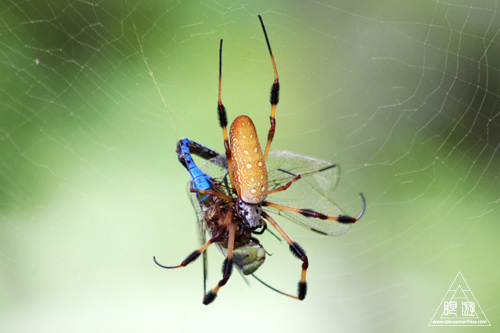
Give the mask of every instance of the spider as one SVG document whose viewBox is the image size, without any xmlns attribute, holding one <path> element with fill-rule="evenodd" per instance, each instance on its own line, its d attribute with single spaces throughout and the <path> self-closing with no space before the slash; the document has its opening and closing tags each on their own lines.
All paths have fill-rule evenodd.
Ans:
<svg viewBox="0 0 500 333">
<path fill-rule="evenodd" d="M 363 204 L 362 212 L 356 217 L 344 216 L 340 209 L 307 182 L 297 182 L 302 178 L 312 175 L 326 175 L 332 188 L 338 179 L 339 165 L 283 151 L 271 151 L 270 147 L 274 136 L 276 124 L 275 115 L 279 97 L 280 84 L 276 65 L 262 17 L 258 15 L 270 55 L 274 73 L 274 81 L 271 87 L 270 101 L 271 105 L 270 127 L 266 147 L 262 153 L 254 124 L 248 116 L 239 116 L 233 121 L 228 136 L 227 125 L 227 114 L 221 98 L 222 76 L 222 48 L 223 40 L 220 41 L 219 58 L 218 118 L 224 137 L 225 156 L 188 139 L 181 139 L 177 145 L 178 159 L 189 172 L 191 176 L 189 190 L 192 194 L 191 199 L 197 213 L 203 236 L 207 230 L 211 237 L 203 246 L 190 254 L 181 264 L 174 266 L 164 266 L 154 258 L 156 264 L 164 268 L 175 268 L 184 267 L 198 258 L 211 244 L 215 244 L 226 257 L 223 267 L 223 276 L 215 288 L 207 293 L 205 288 L 203 303 L 208 304 L 214 301 L 221 287 L 225 285 L 229 279 L 234 264 L 244 275 L 253 274 L 265 261 L 265 251 L 255 236 L 267 230 L 267 221 L 287 243 L 292 253 L 303 262 L 296 296 L 278 291 L 257 278 L 261 282 L 275 291 L 302 301 L 307 293 L 306 274 L 309 263 L 307 255 L 301 246 L 292 240 L 267 211 L 274 212 L 315 231 L 328 235 L 342 234 L 348 230 L 348 225 L 357 221 L 363 216 L 366 205 L 364 196 L 360 193 Z M 305 209 L 279 203 L 275 201 L 291 202 L 283 193 L 293 192 L 297 193 L 292 198 L 300 197 L 296 204 L 307 203 L 309 207 L 320 207 L 330 211 L 330 216 L 309 208 Z M 199 170 L 192 158 L 191 152 L 209 161 L 203 167 L 206 171 Z M 276 198 L 273 202 L 265 200 L 271 195 Z"/>
</svg>

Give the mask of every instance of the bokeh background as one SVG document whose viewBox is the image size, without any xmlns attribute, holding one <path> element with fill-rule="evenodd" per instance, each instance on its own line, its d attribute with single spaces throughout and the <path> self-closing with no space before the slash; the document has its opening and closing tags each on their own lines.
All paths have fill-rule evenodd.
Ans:
<svg viewBox="0 0 500 333">
<path fill-rule="evenodd" d="M 492 326 L 476 330 L 498 331 L 500 312 L 499 183 L 500 107 L 500 13 L 496 1 L 255 1 L 247 2 L 231 1 L 50 1 L 24 2 L 0 1 L 0 332 L 90 332 L 250 331 L 327 332 L 450 331 L 454 328 L 427 326 L 457 273 L 461 272 Z M 257 14 L 263 15 L 275 55 L 282 87 L 273 147 L 342 164 L 342 177 L 332 198 L 348 213 L 355 216 L 361 207 L 358 192 L 362 191 L 369 201 L 366 215 L 345 236 L 329 237 L 314 234 L 285 220 L 278 220 L 292 238 L 306 249 L 310 260 L 308 297 L 302 303 L 279 295 L 250 279 L 247 283 L 235 273 L 212 306 L 203 306 L 201 261 L 174 271 L 162 270 L 152 262 L 153 255 L 166 264 L 177 264 L 200 245 L 195 216 L 186 193 L 188 175 L 176 159 L 175 143 L 185 136 L 222 152 L 222 137 L 216 118 L 218 55 L 219 38 L 224 38 L 223 99 L 231 120 L 242 113 L 252 116 L 262 139 L 267 136 L 272 69 Z M 271 255 L 258 275 L 282 291 L 295 292 L 301 263 L 289 253 L 287 246 L 266 235 L 262 240 Z M 210 249 L 209 286 L 214 286 L 220 277 L 221 254 Z"/>
</svg>

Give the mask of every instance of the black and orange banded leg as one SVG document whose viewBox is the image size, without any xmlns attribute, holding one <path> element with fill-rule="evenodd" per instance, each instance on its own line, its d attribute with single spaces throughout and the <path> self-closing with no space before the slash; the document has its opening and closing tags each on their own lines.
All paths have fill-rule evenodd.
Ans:
<svg viewBox="0 0 500 333">
<path fill-rule="evenodd" d="M 226 284 L 229 279 L 232 272 L 233 262 L 233 252 L 235 239 L 236 227 L 235 223 L 230 222 L 228 227 L 229 231 L 228 245 L 227 250 L 227 256 L 224 262 L 223 269 L 223 278 L 220 280 L 215 288 L 207 293 L 204 297 L 203 304 L 207 305 L 214 301 L 220 288 Z M 230 210 L 226 217 L 230 219 L 232 218 L 232 210 Z"/>
<path fill-rule="evenodd" d="M 225 233 L 227 229 L 229 222 L 232 217 L 232 210 L 230 210 L 225 219 L 223 225 L 216 234 L 211 237 L 202 247 L 188 255 L 184 261 L 180 264 L 175 266 L 166 266 L 159 263 L 156 259 L 156 257 L 153 257 L 155 263 L 159 266 L 166 269 L 172 269 L 177 268 L 184 267 L 194 261 L 211 245 L 219 240 Z"/>
<path fill-rule="evenodd" d="M 231 150 L 229 145 L 229 141 L 227 129 L 228 122 L 227 118 L 227 114 L 221 98 L 221 93 L 222 71 L 222 49 L 223 41 L 221 38 L 220 42 L 219 59 L 219 78 L 218 101 L 218 107 L 217 105 L 219 123 L 223 131 L 224 140 L 224 144 L 228 166 L 228 170 L 232 188 L 235 193 L 236 191 L 234 185 L 232 170 L 232 162 L 231 164 L 232 157 Z"/>
<path fill-rule="evenodd" d="M 274 73 L 274 81 L 271 88 L 270 97 L 270 102 L 272 107 L 271 112 L 270 120 L 271 126 L 268 134 L 268 138 L 266 147 L 264 155 L 264 160 L 267 160 L 267 158 L 274 135 L 275 131 L 276 122 L 275 118 L 276 108 L 279 101 L 279 93 L 280 87 L 278 74 L 276 65 L 266 30 L 261 16 L 258 15 L 263 31 L 266 41 L 271 59 L 273 67 Z"/>
<path fill-rule="evenodd" d="M 233 202 L 236 201 L 236 198 L 230 197 L 222 193 L 208 190 L 197 189 L 195 188 L 190 188 L 190 192 L 194 193 L 198 193 L 207 194 L 207 195 L 217 197 L 229 202 Z"/>
<path fill-rule="evenodd" d="M 284 185 L 269 191 L 268 195 L 283 191 L 288 189 L 292 184 L 302 178 L 300 174 L 297 174 L 296 176 Z"/>
<path fill-rule="evenodd" d="M 354 218 L 350 216 L 344 215 L 334 216 L 330 216 L 308 209 L 304 209 L 287 206 L 266 201 L 261 204 L 264 206 L 271 207 L 292 212 L 304 215 L 304 216 L 326 220 L 331 220 L 336 221 L 342 223 L 354 223 L 360 219 L 364 214 L 366 207 L 366 201 L 364 195 L 360 193 L 361 199 L 362 197 L 363 206 L 362 210 L 358 216 Z"/>
<path fill-rule="evenodd" d="M 157 261 L 156 257 L 153 257 L 155 263 L 159 266 L 163 268 L 170 269 L 178 268 L 187 266 L 189 264 L 197 259 L 206 249 L 224 235 L 224 228 L 221 228 L 218 233 L 205 243 L 202 247 L 197 250 L 196 250 L 186 257 L 186 258 L 181 264 L 174 266 L 166 266 L 162 264 L 161 264 Z"/>
<path fill-rule="evenodd" d="M 298 284 L 298 288 L 297 297 L 296 297 L 280 292 L 281 294 L 295 298 L 299 300 L 303 300 L 305 298 L 307 290 L 306 277 L 306 273 L 308 266 L 308 259 L 305 252 L 301 247 L 301 246 L 292 240 L 279 225 L 277 222 L 266 213 L 262 211 L 262 217 L 268 220 L 288 244 L 292 253 L 302 261 L 302 269 L 301 276 L 300 280 Z"/>
</svg>

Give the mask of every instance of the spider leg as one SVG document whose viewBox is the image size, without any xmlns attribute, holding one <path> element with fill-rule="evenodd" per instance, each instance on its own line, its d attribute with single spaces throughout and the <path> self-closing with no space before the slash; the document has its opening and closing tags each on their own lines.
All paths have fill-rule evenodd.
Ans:
<svg viewBox="0 0 500 333">
<path fill-rule="evenodd" d="M 301 175 L 299 174 L 295 175 L 296 176 L 284 185 L 274 189 L 269 192 L 268 195 L 272 194 L 286 190 L 295 182 L 300 179 L 301 179 Z"/>
<path fill-rule="evenodd" d="M 271 88 L 270 97 L 270 102 L 272 107 L 271 112 L 270 120 L 271 126 L 269 131 L 267 143 L 264 155 L 264 160 L 267 160 L 267 158 L 274 135 L 276 123 L 275 118 L 276 108 L 279 101 L 279 91 L 280 87 L 278 74 L 276 65 L 267 34 L 261 15 L 258 15 L 263 31 L 266 41 L 271 59 L 274 71 L 274 81 Z"/>
<path fill-rule="evenodd" d="M 219 59 L 219 79 L 218 102 L 218 107 L 217 105 L 219 123 L 223 131 L 224 140 L 224 144 L 228 166 L 229 175 L 231 182 L 233 191 L 236 192 L 234 185 L 232 170 L 232 156 L 228 138 L 227 127 L 228 122 L 227 118 L 227 114 L 221 98 L 221 93 L 222 71 L 222 49 L 223 41 L 221 38 L 220 42 Z"/>
<path fill-rule="evenodd" d="M 267 229 L 267 224 L 266 222 L 262 220 L 262 226 L 261 230 L 252 230 L 251 232 L 254 234 L 258 235 L 262 235 Z"/>
<path fill-rule="evenodd" d="M 309 209 L 304 209 L 287 206 L 265 201 L 261 205 L 288 211 L 304 215 L 304 216 L 322 219 L 325 220 L 333 220 L 342 223 L 354 223 L 360 219 L 364 214 L 366 207 L 366 201 L 364 195 L 360 192 L 361 199 L 362 197 L 363 206 L 362 210 L 358 216 L 354 218 L 346 215 L 333 216 L 329 216 Z"/>
<path fill-rule="evenodd" d="M 232 272 L 233 262 L 233 252 L 235 239 L 236 225 L 234 222 L 230 222 L 232 219 L 232 210 L 230 210 L 227 215 L 225 219 L 225 224 L 229 222 L 229 234 L 227 252 L 227 256 L 224 262 L 223 269 L 223 278 L 220 280 L 215 288 L 207 293 L 204 297 L 203 304 L 207 305 L 214 301 L 220 288 L 226 284 Z"/>
<path fill-rule="evenodd" d="M 178 268 L 187 266 L 189 264 L 197 259 L 200 255 L 200 254 L 204 253 L 206 249 L 220 238 L 223 236 L 225 229 L 225 224 L 219 231 L 219 232 L 212 237 L 203 246 L 197 250 L 196 250 L 186 257 L 186 258 L 181 264 L 174 266 L 166 266 L 161 264 L 157 261 L 156 257 L 153 257 L 154 262 L 159 266 L 163 268 L 170 269 Z"/>
<path fill-rule="evenodd" d="M 300 300 L 297 296 L 289 294 L 279 290 L 276 288 L 270 285 L 258 277 L 254 274 L 251 275 L 258 281 L 268 288 L 278 293 L 279 294 L 295 299 Z"/>
<path fill-rule="evenodd" d="M 229 202 L 233 202 L 237 200 L 236 199 L 225 195 L 221 193 L 213 191 L 208 190 L 204 190 L 195 188 L 191 188 L 190 191 L 194 193 L 202 193 L 212 196 L 220 198 Z"/>
<path fill-rule="evenodd" d="M 293 241 L 285 232 L 274 219 L 270 217 L 267 213 L 263 211 L 262 216 L 263 218 L 268 220 L 278 232 L 285 240 L 288 244 L 292 253 L 302 261 L 302 269 L 301 278 L 298 284 L 298 296 L 295 298 L 301 300 L 305 299 L 307 289 L 306 278 L 306 273 L 308 266 L 308 259 L 305 252 L 300 245 Z"/>
<path fill-rule="evenodd" d="M 184 267 L 198 258 L 200 254 L 204 253 L 209 246 L 214 243 L 218 241 L 225 233 L 227 229 L 229 223 L 232 218 L 232 212 L 231 209 L 226 216 L 223 224 L 216 234 L 211 237 L 202 247 L 195 251 L 190 254 L 181 264 L 174 266 L 166 266 L 159 263 L 156 259 L 156 257 L 152 257 L 157 265 L 163 268 L 170 269 Z M 204 191 L 199 193 L 205 193 Z"/>
</svg>

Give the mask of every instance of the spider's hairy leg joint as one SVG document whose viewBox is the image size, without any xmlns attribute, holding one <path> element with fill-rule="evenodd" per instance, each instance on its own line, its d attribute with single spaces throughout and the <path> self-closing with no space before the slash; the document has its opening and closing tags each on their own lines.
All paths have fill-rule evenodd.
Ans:
<svg viewBox="0 0 500 333">
<path fill-rule="evenodd" d="M 358 219 L 345 215 L 339 215 L 338 218 L 338 222 L 347 224 L 351 223 L 355 223 L 357 220 Z"/>
<path fill-rule="evenodd" d="M 200 255 L 202 252 L 199 251 L 201 250 L 196 250 L 186 257 L 186 258 L 180 265 L 174 266 L 166 266 L 159 263 L 156 259 L 156 257 L 153 257 L 154 262 L 159 266 L 163 268 L 170 269 L 182 267 L 184 267 L 186 266 L 197 259 Z"/>
<path fill-rule="evenodd" d="M 218 104 L 217 111 L 218 109 L 218 117 L 219 123 L 221 127 L 227 127 L 228 123 L 227 117 L 227 113 L 224 106 L 220 101 Z"/>
<path fill-rule="evenodd" d="M 270 95 L 270 103 L 273 105 L 277 105 L 279 101 L 279 97 L 280 85 L 278 81 L 279 80 L 275 80 L 272 85 Z"/>
<path fill-rule="evenodd" d="M 290 249 L 293 254 L 298 258 L 302 260 L 304 260 L 304 258 L 307 262 L 307 257 L 305 251 L 298 243 L 294 242 L 290 244 Z M 306 261 L 305 263 L 307 263 Z"/>
<path fill-rule="evenodd" d="M 226 258 L 223 263 L 222 270 L 223 275 L 224 273 L 224 278 L 227 274 L 227 278 L 228 280 L 232 273 L 232 271 L 233 265 L 232 260 L 230 260 Z M 224 285 L 227 281 L 226 279 L 221 286 Z"/>
<path fill-rule="evenodd" d="M 299 282 L 298 285 L 298 296 L 299 300 L 303 300 L 305 298 L 307 291 L 307 283 L 305 282 Z"/>
<path fill-rule="evenodd" d="M 203 302 L 204 305 L 207 305 L 213 302 L 215 299 L 217 295 L 215 294 L 214 294 L 213 290 L 210 290 L 205 296 Z"/>
<path fill-rule="evenodd" d="M 328 217 L 328 216 L 315 211 L 311 209 L 302 209 L 298 212 L 301 214 L 307 217 L 312 217 L 322 219 L 327 219 Z"/>
<path fill-rule="evenodd" d="M 183 265 L 185 262 L 186 264 L 191 262 L 195 260 L 200 256 L 201 252 L 198 250 L 194 251 L 183 261 Z"/>
</svg>

